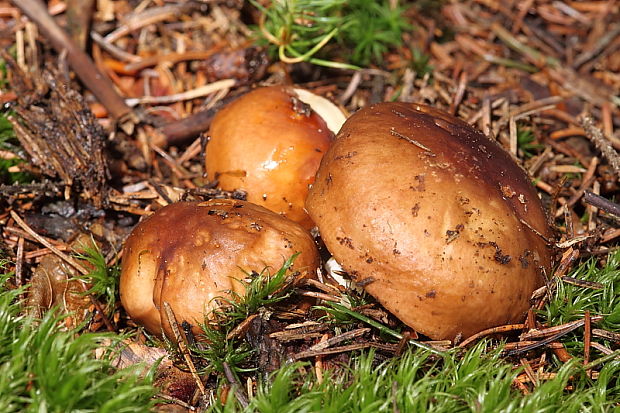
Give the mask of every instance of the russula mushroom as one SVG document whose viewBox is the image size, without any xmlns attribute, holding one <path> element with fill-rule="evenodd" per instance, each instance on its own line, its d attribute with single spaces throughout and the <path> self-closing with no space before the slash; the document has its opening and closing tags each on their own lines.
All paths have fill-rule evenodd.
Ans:
<svg viewBox="0 0 620 413">
<path fill-rule="evenodd" d="M 326 99 L 302 89 L 280 86 L 274 86 L 255 89 L 220 110 L 213 119 L 209 133 L 210 139 L 206 149 L 206 168 L 209 180 L 217 180 L 219 187 L 225 190 L 241 189 L 247 191 L 247 200 L 284 215 L 308 228 L 314 226 L 303 208 L 308 186 L 312 183 L 321 158 L 345 119 L 341 111 Z"/>
<path fill-rule="evenodd" d="M 550 236 L 544 209 L 526 174 L 500 146 L 464 122 L 446 113 L 426 106 L 406 103 L 381 103 L 361 110 L 348 119 L 323 159 L 306 202 L 307 211 L 318 226 L 325 245 L 347 272 L 385 307 L 409 326 L 433 339 L 453 339 L 459 335 L 470 336 L 484 329 L 521 320 L 528 308 L 531 293 L 543 284 L 543 272 L 550 269 L 550 254 L 544 238 Z"/>
<path fill-rule="evenodd" d="M 299 252 L 291 268 L 309 277 L 314 276 L 319 262 L 318 253 L 312 237 L 297 224 L 267 209 L 244 201 L 224 200 L 213 200 L 205 202 L 182 202 L 171 204 L 161 209 L 136 226 L 124 244 L 120 288 L 121 301 L 130 317 L 154 334 L 160 334 L 163 329 L 169 335 L 169 326 L 162 303 L 169 303 L 178 322 L 186 321 L 195 326 L 203 321 L 206 314 L 217 305 L 215 297 L 228 297 L 230 290 L 242 295 L 245 290 L 244 283 L 238 280 L 248 277 L 243 271 L 260 271 L 267 268 L 273 273 L 281 268 L 286 259 Z"/>
</svg>

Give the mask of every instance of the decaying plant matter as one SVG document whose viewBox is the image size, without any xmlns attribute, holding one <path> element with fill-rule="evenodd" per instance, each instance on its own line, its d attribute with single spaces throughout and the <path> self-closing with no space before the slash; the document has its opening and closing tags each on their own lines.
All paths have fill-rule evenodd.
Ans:
<svg viewBox="0 0 620 413">
<path fill-rule="evenodd" d="M 101 126 L 96 121 L 80 94 L 71 87 L 66 76 L 58 68 L 45 70 L 26 74 L 6 52 L 3 57 L 10 70 L 9 81 L 16 96 L 15 116 L 9 117 L 21 145 L 28 153 L 32 166 L 39 168 L 41 173 L 61 180 L 65 188 L 65 197 L 70 197 L 73 190 L 99 208 L 107 201 L 107 181 L 109 177 L 107 162 L 104 152 L 106 136 Z"/>
<path fill-rule="evenodd" d="M 80 408 L 139 411 L 154 392 L 152 376 L 112 370 L 139 362 L 150 364 L 164 353 L 168 357 L 152 369 L 161 397 L 149 402 L 161 409 L 228 411 L 334 411 L 390 409 L 396 411 L 507 411 L 613 409 L 620 405 L 620 335 L 619 186 L 620 7 L 616 1 L 347 1 L 157 1 L 131 2 L 123 0 L 24 2 L 0 0 L 0 104 L 0 259 L 5 279 L 0 301 L 0 340 L 0 367 L 20 374 L 0 376 L 0 410 L 41 407 L 63 411 Z M 210 127 L 219 112 L 262 87 L 302 88 L 332 102 L 353 121 L 381 102 L 392 102 L 389 107 L 427 106 L 453 115 L 460 121 L 434 120 L 438 129 L 479 129 L 493 144 L 504 148 L 501 165 L 487 165 L 484 174 L 473 176 L 475 193 L 514 162 L 526 171 L 518 185 L 495 185 L 479 203 L 484 207 L 513 202 L 522 209 L 521 195 L 541 202 L 551 231 L 539 222 L 503 218 L 492 229 L 531 237 L 492 237 L 489 230 L 470 255 L 480 268 L 473 268 L 465 251 L 460 271 L 477 283 L 474 272 L 517 267 L 514 272 L 493 275 L 508 278 L 535 261 L 521 252 L 526 246 L 547 243 L 556 263 L 544 280 L 502 295 L 526 316 L 509 316 L 465 330 L 459 327 L 487 315 L 485 311 L 452 324 L 431 313 L 427 325 L 408 321 L 379 294 L 390 290 L 372 277 L 357 277 L 351 259 L 375 248 L 361 265 L 378 267 L 382 255 L 403 259 L 427 237 L 422 230 L 412 247 L 406 229 L 427 230 L 444 251 L 467 244 L 469 226 L 449 217 L 419 229 L 411 222 L 451 208 L 425 195 L 411 205 L 408 191 L 420 197 L 421 180 L 408 175 L 421 156 L 431 165 L 434 154 L 445 161 L 425 171 L 425 193 L 442 178 L 453 188 L 432 187 L 441 197 L 465 189 L 466 184 L 445 174 L 446 162 L 480 155 L 482 148 L 459 155 L 414 136 L 413 127 L 398 125 L 387 131 L 373 121 L 367 143 L 348 149 L 355 127 L 336 139 L 337 155 L 325 163 L 353 163 L 369 148 L 379 155 L 395 144 L 393 155 L 372 159 L 347 180 L 364 194 L 347 193 L 338 172 L 322 173 L 313 191 L 321 191 L 330 179 L 342 188 L 322 208 L 347 210 L 329 224 L 338 227 L 361 219 L 384 231 L 364 239 L 339 233 L 316 219 L 325 240 L 312 231 L 323 261 L 334 255 L 345 268 L 328 267 L 314 278 L 289 277 L 300 258 L 287 248 L 266 269 L 261 261 L 235 274 L 245 288 L 224 293 L 208 319 L 180 313 L 188 294 L 150 302 L 169 324 L 168 337 L 160 339 L 131 319 L 116 293 L 115 269 L 127 258 L 123 245 L 129 234 L 178 202 L 245 203 L 257 186 L 218 185 L 214 160 L 209 158 Z M 426 284 L 419 299 L 392 292 L 406 307 L 443 300 L 464 311 L 460 300 Z M 87 234 L 101 247 L 96 256 L 80 254 L 73 247 L 78 234 Z M 60 314 L 42 311 L 43 321 L 24 317 L 27 297 L 41 309 L 58 302 Z M 177 270 L 181 280 L 203 270 L 198 264 L 186 274 L 179 263 L 158 261 L 153 266 Z M 183 240 L 186 222 L 159 230 Z M 385 214 L 381 226 L 365 215 L 371 204 Z M 387 192 L 394 200 L 380 204 L 375 199 Z M 494 281 L 488 279 L 482 290 L 492 295 Z M 382 204 L 406 209 L 387 213 Z M 232 123 L 251 123 L 249 114 Z M 84 319 L 65 313 L 75 308 Z M 83 382 L 82 391 L 66 391 Z M 79 283 L 65 279 L 79 273 Z M 97 365 L 96 374 L 82 374 Z"/>
</svg>

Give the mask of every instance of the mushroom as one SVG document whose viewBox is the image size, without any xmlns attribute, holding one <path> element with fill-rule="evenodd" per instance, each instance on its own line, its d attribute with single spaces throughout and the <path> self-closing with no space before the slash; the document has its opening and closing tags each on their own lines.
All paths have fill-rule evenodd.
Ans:
<svg viewBox="0 0 620 413">
<path fill-rule="evenodd" d="M 240 279 L 248 277 L 247 273 L 267 268 L 274 272 L 281 268 L 286 259 L 299 252 L 292 267 L 306 277 L 314 276 L 319 262 L 318 253 L 312 237 L 299 225 L 264 208 L 244 201 L 228 200 L 214 200 L 205 202 L 182 202 L 171 204 L 159 210 L 134 228 L 124 245 L 120 286 L 120 293 L 122 304 L 131 318 L 154 334 L 160 334 L 163 328 L 169 336 L 169 324 L 162 306 L 164 302 L 169 303 L 178 322 L 186 321 L 193 325 L 203 322 L 204 316 L 218 305 L 214 299 L 220 297 L 227 298 L 233 292 L 243 295 L 246 286 Z"/>
<path fill-rule="evenodd" d="M 219 187 L 225 190 L 244 189 L 247 193 L 247 200 L 284 215 L 308 229 L 314 225 L 303 208 L 308 186 L 312 183 L 321 158 L 345 119 L 341 111 L 326 99 L 302 89 L 280 86 L 257 88 L 231 103 L 218 112 L 212 121 L 209 133 L 210 138 L 206 151 L 206 167 L 210 181 L 217 180 Z"/>
<path fill-rule="evenodd" d="M 381 103 L 361 110 L 348 119 L 323 159 L 306 202 L 307 211 L 318 226 L 325 245 L 347 272 L 385 307 L 409 326 L 433 339 L 453 339 L 459 335 L 466 337 L 488 328 L 521 320 L 528 308 L 531 293 L 543 284 L 543 274 L 550 269 L 551 255 L 545 240 L 550 234 L 544 209 L 527 175 L 502 148 L 466 123 L 444 112 L 427 106 L 407 103 Z"/>
</svg>

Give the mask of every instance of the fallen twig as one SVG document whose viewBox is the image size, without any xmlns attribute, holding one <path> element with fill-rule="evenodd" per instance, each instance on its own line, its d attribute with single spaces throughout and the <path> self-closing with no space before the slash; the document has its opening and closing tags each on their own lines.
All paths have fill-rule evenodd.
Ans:
<svg viewBox="0 0 620 413">
<path fill-rule="evenodd" d="M 137 117 L 123 99 L 116 91 L 110 79 L 99 70 L 94 63 L 69 37 L 60 27 L 49 14 L 43 3 L 39 0 L 13 0 L 14 4 L 37 25 L 59 54 L 66 50 L 68 63 L 82 81 L 108 111 L 126 131 L 131 131 L 134 124 L 138 121 Z"/>
<path fill-rule="evenodd" d="M 581 125 L 585 131 L 588 138 L 593 142 L 596 147 L 607 160 L 613 169 L 618 178 L 620 178 L 620 156 L 613 147 L 610 142 L 599 128 L 595 126 L 592 118 L 586 115 L 580 118 Z"/>
<path fill-rule="evenodd" d="M 244 409 L 248 407 L 249 403 L 247 395 L 244 393 L 243 388 L 238 381 L 232 370 L 227 362 L 222 363 L 224 369 L 224 373 L 226 378 L 232 386 L 234 392 L 237 399 Z"/>
<path fill-rule="evenodd" d="M 525 328 L 525 324 L 521 323 L 519 324 L 513 324 L 496 327 L 490 328 L 482 331 L 468 338 L 459 344 L 458 347 L 462 348 L 466 347 L 473 342 L 483 337 L 493 334 L 501 333 L 518 330 Z"/>
<path fill-rule="evenodd" d="M 606 212 L 615 216 L 620 217 L 620 205 L 616 203 L 610 201 L 605 198 L 595 194 L 590 191 L 585 191 L 584 196 L 584 202 L 594 206 Z"/>
<path fill-rule="evenodd" d="M 234 79 L 223 79 L 197 88 L 195 89 L 171 95 L 163 96 L 145 96 L 138 98 L 132 98 L 125 101 L 128 106 L 133 107 L 139 104 L 162 104 L 171 103 L 179 101 L 188 100 L 199 98 L 221 90 L 228 89 L 234 86 L 236 82 Z"/>
<path fill-rule="evenodd" d="M 343 352 L 348 352 L 356 350 L 365 349 L 363 348 L 373 347 L 388 351 L 395 352 L 397 349 L 397 345 L 387 344 L 376 342 L 362 342 L 364 343 L 359 343 L 326 349 L 311 351 L 310 350 L 301 352 L 293 356 L 293 359 L 296 360 L 318 356 L 342 353 Z"/>
<path fill-rule="evenodd" d="M 173 333 L 176 342 L 183 356 L 201 394 L 205 397 L 206 390 L 202 381 L 198 374 L 184 339 L 180 331 L 177 320 L 171 307 L 168 302 L 162 302 L 168 323 Z"/>
</svg>

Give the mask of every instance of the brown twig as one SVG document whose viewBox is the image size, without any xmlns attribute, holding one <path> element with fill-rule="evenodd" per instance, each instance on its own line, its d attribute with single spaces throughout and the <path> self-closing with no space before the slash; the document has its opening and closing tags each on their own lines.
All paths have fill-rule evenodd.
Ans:
<svg viewBox="0 0 620 413">
<path fill-rule="evenodd" d="M 291 330 L 285 330 L 272 333 L 268 336 L 282 342 L 297 340 L 304 340 L 312 338 L 322 337 L 327 327 L 323 325 L 320 325 L 315 328 L 299 328 Z"/>
<path fill-rule="evenodd" d="M 517 342 L 512 349 L 504 351 L 504 356 L 512 356 L 530 351 L 542 347 L 546 346 L 556 341 L 560 338 L 569 333 L 586 324 L 586 318 L 541 330 L 536 330 L 525 333 L 520 336 L 522 340 L 532 339 L 546 337 L 545 339 L 532 343 L 530 342 L 521 346 Z M 599 322 L 604 317 L 598 316 L 589 318 L 591 322 Z"/>
<path fill-rule="evenodd" d="M 224 105 L 234 100 L 236 96 L 232 97 L 227 97 L 223 99 L 210 109 L 200 111 L 180 120 L 171 122 L 163 126 L 158 130 L 166 139 L 168 145 L 176 145 L 184 142 L 187 140 L 194 138 L 207 131 L 216 112 Z"/>
<path fill-rule="evenodd" d="M 323 383 L 323 357 L 318 355 L 315 359 L 314 367 L 315 373 L 317 380 L 317 382 L 319 385 Z M 319 344 L 324 342 L 328 340 L 328 334 L 323 334 L 323 335 L 320 340 Z"/>
<path fill-rule="evenodd" d="M 599 289 L 604 289 L 604 285 L 601 283 L 590 281 L 577 279 L 577 278 L 567 276 L 563 276 L 559 278 L 565 283 L 573 285 L 584 288 Z"/>
<path fill-rule="evenodd" d="M 466 90 L 468 79 L 468 75 L 466 71 L 462 71 L 459 77 L 458 85 L 452 101 L 450 105 L 449 112 L 454 115 L 457 113 L 458 107 L 463 99 Z"/>
<path fill-rule="evenodd" d="M 18 245 L 17 250 L 16 256 L 15 275 L 15 280 L 17 288 L 23 286 L 23 278 L 22 271 L 24 255 L 24 237 L 19 237 L 17 245 Z"/>
<path fill-rule="evenodd" d="M 401 339 L 399 340 L 398 345 L 395 352 L 395 357 L 399 357 L 407 347 L 407 345 L 411 337 L 411 332 L 406 330 L 403 334 Z"/>
<path fill-rule="evenodd" d="M 169 402 L 180 406 L 188 410 L 189 411 L 194 411 L 198 410 L 197 408 L 181 400 L 171 396 L 164 394 L 158 394 L 157 397 L 158 398 L 162 399 Z"/>
<path fill-rule="evenodd" d="M 523 340 L 538 339 L 551 336 L 557 333 L 561 332 L 565 333 L 570 332 L 584 325 L 585 323 L 585 319 L 581 319 L 551 327 L 539 330 L 532 330 L 522 334 L 520 338 Z M 600 321 L 604 318 L 601 316 L 594 316 L 590 318 L 591 322 L 595 323 Z"/>
<path fill-rule="evenodd" d="M 395 352 L 397 348 L 397 345 L 387 344 L 376 342 L 364 342 L 328 349 L 313 351 L 303 351 L 294 355 L 292 359 L 297 360 L 323 355 L 336 354 L 344 352 L 348 352 L 356 350 L 365 349 L 363 348 L 373 347 L 388 351 Z"/>
<path fill-rule="evenodd" d="M 49 14 L 44 4 L 39 0 L 13 0 L 14 4 L 37 25 L 46 38 L 50 41 L 55 50 L 59 53 L 66 51 L 68 63 L 82 81 L 114 118 L 128 127 L 132 127 L 137 122 L 137 118 L 130 107 L 126 105 L 124 99 L 116 92 L 110 79 L 99 70 L 90 58 L 83 52 L 79 48 L 60 27 Z"/>
<path fill-rule="evenodd" d="M 620 34 L 620 24 L 617 23 L 610 28 L 604 35 L 600 37 L 594 46 L 580 54 L 575 60 L 572 66 L 577 69 L 578 68 L 604 50 L 607 45 L 616 37 Z"/>
<path fill-rule="evenodd" d="M 600 129 L 594 125 L 594 121 L 591 117 L 586 115 L 580 118 L 581 125 L 585 131 L 588 138 L 593 142 L 596 147 L 607 160 L 612 167 L 616 175 L 620 178 L 620 156 L 616 151 Z"/>
<path fill-rule="evenodd" d="M 11 216 L 20 227 L 35 239 L 49 249 L 63 260 L 69 264 L 77 270 L 83 275 L 89 274 L 89 271 L 70 257 L 62 252 L 45 239 L 38 234 L 27 225 L 15 211 L 10 211 Z"/>
<path fill-rule="evenodd" d="M 109 53 L 113 56 L 123 61 L 126 61 L 131 63 L 140 61 L 142 59 L 140 57 L 127 52 L 124 50 L 108 42 L 98 33 L 94 31 L 91 31 L 90 36 L 93 41 L 103 49 Z"/>
<path fill-rule="evenodd" d="M 507 30 L 498 23 L 493 23 L 490 27 L 491 31 L 499 38 L 510 48 L 520 53 L 530 62 L 537 65 L 544 64 L 554 67 L 559 65 L 558 60 L 550 56 L 546 56 L 540 52 L 520 41 Z"/>
<path fill-rule="evenodd" d="M 592 337 L 591 330 L 591 319 L 589 310 L 585 310 L 584 321 L 584 355 L 583 364 L 588 364 L 590 359 L 590 355 L 591 335 Z"/>
<path fill-rule="evenodd" d="M 180 2 L 182 3 L 152 7 L 140 12 L 130 14 L 124 19 L 123 24 L 110 33 L 105 36 L 105 41 L 112 43 L 132 32 L 148 25 L 158 23 L 176 15 L 180 15 L 198 7 L 200 3 L 192 2 Z"/>
<path fill-rule="evenodd" d="M 339 289 L 334 286 L 311 278 L 307 278 L 302 280 L 302 284 L 305 285 L 314 287 L 328 294 L 342 295 Z"/>
<path fill-rule="evenodd" d="M 129 63 L 130 64 L 125 65 L 125 70 L 130 71 L 139 71 L 146 68 L 160 64 L 163 62 L 177 63 L 182 61 L 191 60 L 205 60 L 213 55 L 220 50 L 219 46 L 206 51 L 190 51 L 183 53 L 170 53 L 162 55 L 157 55 L 144 58 L 138 61 Z"/>
<path fill-rule="evenodd" d="M 258 317 L 258 314 L 251 314 L 228 333 L 225 340 L 231 340 L 239 337 L 246 332 L 255 318 Z"/>
<path fill-rule="evenodd" d="M 318 292 L 310 291 L 300 291 L 299 293 L 300 295 L 315 298 L 320 299 L 325 301 L 336 302 L 336 303 L 341 301 L 341 298 L 327 294 Z"/>
<path fill-rule="evenodd" d="M 482 331 L 468 338 L 459 344 L 458 347 L 463 348 L 467 347 L 468 345 L 481 338 L 492 334 L 501 333 L 518 330 L 522 330 L 525 326 L 525 324 L 522 323 L 518 324 L 513 324 L 496 327 L 490 328 Z"/>
<path fill-rule="evenodd" d="M 184 358 L 192 376 L 194 379 L 198 388 L 204 397 L 206 393 L 206 390 L 202 381 L 198 374 L 184 339 L 180 331 L 177 320 L 171 307 L 168 302 L 163 302 L 164 311 L 169 325 L 173 333 L 176 342 Z"/>
<path fill-rule="evenodd" d="M 523 358 L 520 359 L 521 364 L 524 368 L 524 371 L 527 376 L 532 383 L 533 383 L 534 387 L 537 387 L 539 383 L 538 384 L 538 379 L 530 363 L 527 359 Z"/>
<path fill-rule="evenodd" d="M 126 99 L 127 105 L 132 107 L 141 104 L 167 104 L 179 101 L 195 99 L 201 97 L 220 91 L 229 89 L 235 85 L 236 81 L 233 79 L 222 79 L 209 84 L 198 87 L 194 89 L 170 95 L 162 96 L 144 96 L 137 98 Z"/>
<path fill-rule="evenodd" d="M 358 328 L 360 329 L 351 330 L 328 339 L 310 347 L 307 351 L 319 351 L 330 347 L 341 342 L 359 337 L 367 333 L 372 329 L 369 328 Z"/>
<path fill-rule="evenodd" d="M 356 71 L 353 75 L 347 87 L 338 100 L 341 105 L 345 105 L 353 95 L 358 88 L 361 82 L 362 78 L 362 72 Z"/>
<path fill-rule="evenodd" d="M 593 157 L 587 170 L 583 177 L 581 184 L 577 190 L 566 203 L 564 206 L 564 211 L 576 204 L 583 195 L 588 187 L 592 185 L 596 178 L 595 175 L 596 167 L 598 164 L 598 157 Z M 561 209 L 556 212 L 556 218 L 564 212 Z"/>
<path fill-rule="evenodd" d="M 597 195 L 590 191 L 585 190 L 584 195 L 584 202 L 594 206 L 604 211 L 617 217 L 620 217 L 620 205 L 616 203 L 612 202 L 601 196 Z"/>
<path fill-rule="evenodd" d="M 590 347 L 593 348 L 606 355 L 612 354 L 613 352 L 614 351 L 605 346 L 599 343 L 595 342 L 590 342 Z M 592 373 L 590 370 L 590 374 Z"/>
<path fill-rule="evenodd" d="M 592 329 L 592 335 L 608 340 L 613 341 L 620 343 L 620 333 L 617 333 L 601 329 Z"/>
<path fill-rule="evenodd" d="M 553 342 L 554 342 L 561 337 L 567 334 L 573 330 L 569 330 L 565 331 L 562 331 L 559 333 L 546 339 L 530 344 L 519 346 L 520 343 L 516 343 L 513 349 L 504 351 L 502 356 L 512 356 L 520 354 L 542 347 L 544 347 Z"/>
<path fill-rule="evenodd" d="M 67 30 L 74 42 L 78 45 L 81 50 L 84 50 L 86 46 L 91 23 L 91 19 L 94 12 L 94 8 L 95 0 L 66 0 L 67 8 L 66 12 L 67 18 Z"/>
<path fill-rule="evenodd" d="M 237 399 L 244 409 L 248 407 L 249 403 L 247 396 L 243 390 L 243 388 L 238 381 L 234 373 L 227 362 L 222 363 L 224 370 L 224 375 L 231 385 L 236 395 Z"/>
</svg>

